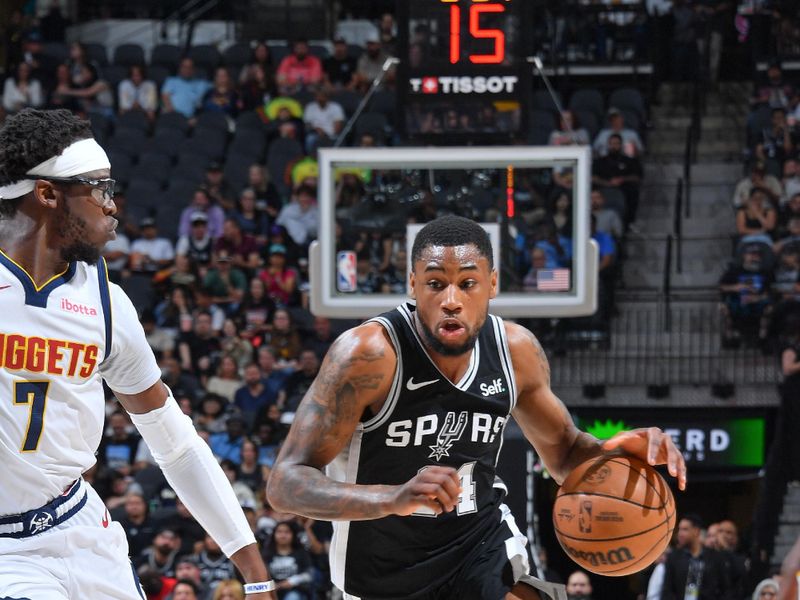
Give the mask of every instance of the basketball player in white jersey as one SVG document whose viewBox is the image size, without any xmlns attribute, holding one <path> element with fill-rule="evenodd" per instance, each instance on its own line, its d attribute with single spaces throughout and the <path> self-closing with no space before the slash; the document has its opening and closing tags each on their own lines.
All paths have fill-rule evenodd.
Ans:
<svg viewBox="0 0 800 600">
<path fill-rule="evenodd" d="M 497 279 L 489 237 L 476 222 L 450 215 L 430 222 L 416 236 L 412 251 L 411 294 L 416 304 L 406 303 L 343 334 L 330 348 L 317 378 L 302 401 L 268 482 L 268 499 L 276 509 L 335 522 L 330 554 L 332 578 L 347 598 L 367 600 L 501 600 L 505 598 L 539 599 L 562 596 L 564 590 L 529 577 L 525 540 L 502 501 L 506 490 L 494 473 L 505 424 L 512 415 L 559 484 L 581 462 L 604 453 L 626 452 L 654 464 L 666 464 L 682 490 L 687 482 L 684 459 L 670 437 L 656 427 L 625 432 L 604 443 L 577 429 L 565 408 L 550 389 L 549 368 L 544 351 L 529 330 L 488 314 L 489 300 L 496 295 Z"/>
<path fill-rule="evenodd" d="M 111 521 L 100 497 L 80 476 L 93 465 L 104 425 L 104 379 L 130 415 L 171 485 L 197 519 L 229 555 L 248 583 L 248 600 L 267 600 L 273 588 L 251 531 L 227 479 L 207 448 L 160 379 L 160 373 L 131 303 L 119 287 L 109 283 L 100 251 L 115 234 L 113 188 L 108 157 L 93 139 L 88 123 L 65 111 L 24 110 L 8 119 L 0 132 L 0 474 L 0 597 L 5 600 L 140 599 L 145 598 L 129 560 L 125 533 L 118 523 Z"/>
</svg>

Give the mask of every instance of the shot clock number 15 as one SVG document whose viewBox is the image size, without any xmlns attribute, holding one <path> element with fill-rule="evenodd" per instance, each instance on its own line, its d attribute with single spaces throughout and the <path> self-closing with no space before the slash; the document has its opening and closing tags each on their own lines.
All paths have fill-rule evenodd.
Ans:
<svg viewBox="0 0 800 600">
<path fill-rule="evenodd" d="M 469 61 L 474 64 L 501 64 L 505 59 L 505 34 L 503 30 L 494 28 L 483 28 L 480 23 L 481 15 L 486 14 L 494 14 L 505 13 L 506 7 L 501 3 L 489 3 L 485 0 L 472 0 L 468 10 L 469 34 L 476 39 L 485 39 L 493 41 L 493 52 L 486 54 L 468 54 Z M 450 5 L 450 34 L 449 59 L 451 64 L 458 64 L 461 60 L 461 29 L 462 9 L 457 0 L 440 0 L 440 2 Z"/>
</svg>

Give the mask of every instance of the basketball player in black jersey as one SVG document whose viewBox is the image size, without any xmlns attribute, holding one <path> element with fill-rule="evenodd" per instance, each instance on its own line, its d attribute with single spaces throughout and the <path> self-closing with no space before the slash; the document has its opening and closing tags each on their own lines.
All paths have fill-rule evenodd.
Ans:
<svg viewBox="0 0 800 600">
<path fill-rule="evenodd" d="M 332 578 L 348 599 L 499 600 L 510 598 L 545 600 L 553 591 L 529 576 L 525 540 L 502 501 L 506 490 L 494 473 L 505 424 L 512 415 L 559 484 L 581 462 L 604 453 L 629 453 L 655 464 L 666 464 L 682 490 L 686 483 L 686 464 L 671 438 L 655 427 L 622 433 L 603 444 L 575 427 L 568 413 L 550 389 L 549 365 L 542 347 L 528 330 L 488 314 L 489 301 L 498 291 L 489 237 L 476 222 L 450 215 L 428 223 L 416 236 L 412 251 L 411 296 L 415 300 L 346 332 L 331 346 L 318 375 L 301 404 L 268 482 L 268 499 L 276 509 L 334 522 L 335 532 L 330 551 Z"/>
</svg>

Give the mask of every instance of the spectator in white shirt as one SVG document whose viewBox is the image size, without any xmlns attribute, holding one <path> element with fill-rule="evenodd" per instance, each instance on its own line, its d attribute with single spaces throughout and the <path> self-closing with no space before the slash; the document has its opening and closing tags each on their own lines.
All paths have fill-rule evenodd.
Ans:
<svg viewBox="0 0 800 600">
<path fill-rule="evenodd" d="M 118 86 L 118 99 L 119 113 L 123 114 L 132 110 L 138 110 L 144 112 L 150 120 L 154 120 L 158 104 L 158 95 L 156 86 L 154 82 L 146 79 L 143 66 L 137 65 L 132 65 L 129 71 L 129 77 L 120 82 Z"/>
<path fill-rule="evenodd" d="M 635 158 L 641 155 L 644 151 L 644 147 L 639 135 L 635 130 L 625 127 L 624 117 L 620 110 L 612 107 L 607 114 L 608 122 L 608 126 L 599 132 L 594 142 L 593 148 L 596 155 L 601 156 L 605 156 L 608 151 L 608 139 L 612 134 L 616 133 L 622 138 L 623 146 L 623 153 L 631 157 Z"/>
<path fill-rule="evenodd" d="M 291 202 L 283 207 L 277 218 L 277 224 L 285 227 L 289 235 L 299 246 L 304 247 L 316 238 L 318 226 L 318 216 L 315 191 L 311 186 L 301 185 L 297 189 Z"/>
<path fill-rule="evenodd" d="M 174 259 L 174 251 L 172 243 L 166 238 L 158 237 L 155 219 L 148 217 L 141 220 L 140 225 L 141 237 L 133 242 L 131 249 L 130 265 L 133 271 L 154 272 L 171 264 Z"/>
<path fill-rule="evenodd" d="M 23 62 L 17 66 L 16 74 L 7 78 L 4 85 L 2 100 L 4 109 L 9 113 L 15 113 L 25 108 L 37 108 L 41 106 L 44 100 L 41 85 L 37 79 L 31 78 L 31 67 L 27 63 Z"/>
<path fill-rule="evenodd" d="M 320 142 L 328 142 L 333 140 L 341 131 L 345 121 L 345 114 L 341 105 L 334 101 L 330 101 L 328 91 L 321 89 L 315 93 L 315 100 L 306 106 L 304 112 L 304 119 L 307 131 L 306 140 L 306 149 L 311 156 Z"/>
<path fill-rule="evenodd" d="M 120 283 L 122 275 L 122 271 L 126 268 L 131 250 L 130 242 L 127 236 L 121 231 L 117 231 L 115 238 L 107 242 L 103 250 L 103 256 L 106 261 L 110 280 L 115 283 Z"/>
</svg>

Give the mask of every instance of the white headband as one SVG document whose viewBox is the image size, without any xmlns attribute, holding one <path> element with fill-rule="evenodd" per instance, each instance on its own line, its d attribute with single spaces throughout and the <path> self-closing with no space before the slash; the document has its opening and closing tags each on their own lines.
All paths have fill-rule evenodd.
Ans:
<svg viewBox="0 0 800 600">
<path fill-rule="evenodd" d="M 50 158 L 35 166 L 25 174 L 34 176 L 66 178 L 101 169 L 110 169 L 110 163 L 108 157 L 102 147 L 92 138 L 80 140 L 65 148 L 61 154 Z M 13 183 L 0 187 L 0 200 L 17 198 L 34 190 L 35 182 L 31 180 L 20 180 Z"/>
</svg>

